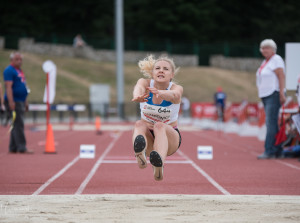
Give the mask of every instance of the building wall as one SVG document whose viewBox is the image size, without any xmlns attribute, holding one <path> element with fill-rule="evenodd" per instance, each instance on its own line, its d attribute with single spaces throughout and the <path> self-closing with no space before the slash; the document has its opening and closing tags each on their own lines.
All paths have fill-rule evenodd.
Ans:
<svg viewBox="0 0 300 223">
<path fill-rule="evenodd" d="M 209 62 L 210 66 L 225 69 L 237 70 L 248 71 L 256 71 L 260 66 L 263 60 L 262 58 L 239 58 L 225 57 L 222 55 L 214 55 L 210 57 L 210 61 Z"/>
<path fill-rule="evenodd" d="M 51 55 L 55 56 L 78 57 L 85 58 L 97 61 L 101 61 L 116 62 L 116 55 L 115 51 L 111 50 L 97 50 L 89 46 L 87 46 L 80 48 L 75 48 L 70 45 L 60 44 L 36 43 L 33 38 L 20 38 L 19 41 L 19 49 L 20 51 Z M 174 60 L 177 66 L 198 66 L 198 55 L 175 55 L 170 55 Z M 143 58 L 150 54 L 154 54 L 156 56 L 166 53 L 162 52 L 145 52 L 129 51 L 125 51 L 124 54 L 124 62 L 136 63 Z"/>
</svg>

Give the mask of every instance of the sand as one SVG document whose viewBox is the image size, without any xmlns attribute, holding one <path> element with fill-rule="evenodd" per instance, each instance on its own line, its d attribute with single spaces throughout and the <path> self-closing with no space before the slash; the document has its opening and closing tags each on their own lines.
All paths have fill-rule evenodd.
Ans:
<svg viewBox="0 0 300 223">
<path fill-rule="evenodd" d="M 24 223 L 29 222 L 37 223 L 50 222 L 64 222 L 68 223 L 81 222 L 188 222 L 262 222 L 266 223 L 283 222 L 300 222 L 300 196 L 263 196 L 227 195 L 115 195 L 106 195 L 39 195 L 35 196 L 15 195 L 0 195 L 0 222 L 4 223 L 8 222 L 15 223 L 20 222 Z"/>
</svg>

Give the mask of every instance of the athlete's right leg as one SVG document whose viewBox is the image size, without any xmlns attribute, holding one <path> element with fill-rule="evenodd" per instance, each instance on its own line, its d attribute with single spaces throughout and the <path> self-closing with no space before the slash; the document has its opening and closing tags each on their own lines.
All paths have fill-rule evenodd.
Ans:
<svg viewBox="0 0 300 223">
<path fill-rule="evenodd" d="M 136 159 L 140 168 L 142 169 L 147 167 L 147 163 L 146 154 L 150 155 L 149 154 L 152 149 L 153 151 L 153 141 L 154 141 L 153 137 L 144 121 L 138 120 L 135 124 L 132 141 L 133 141 L 133 145 Z"/>
</svg>

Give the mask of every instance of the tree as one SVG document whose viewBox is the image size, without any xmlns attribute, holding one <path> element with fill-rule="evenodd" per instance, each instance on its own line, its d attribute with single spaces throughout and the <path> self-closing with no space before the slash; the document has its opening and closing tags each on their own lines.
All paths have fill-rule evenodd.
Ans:
<svg viewBox="0 0 300 223">
<path fill-rule="evenodd" d="M 256 43 L 265 38 L 273 38 L 277 43 L 282 44 L 287 41 L 300 41 L 300 21 L 298 17 L 298 11 L 300 7 L 300 0 L 275 0 L 271 1 L 263 0 L 242 1 L 238 0 L 164 0 L 124 0 L 125 34 L 126 40 L 131 39 L 183 41 L 191 42 L 195 41 L 207 43 L 227 42 Z M 32 0 L 22 1 L 11 0 L 3 3 L 0 9 L 0 31 L 2 35 L 12 34 L 22 36 L 31 36 L 35 37 L 51 35 L 70 36 L 81 33 L 85 36 L 107 39 L 114 37 L 114 0 L 87 0 L 83 1 L 73 0 L 57 1 L 59 0 L 45 1 Z"/>
</svg>

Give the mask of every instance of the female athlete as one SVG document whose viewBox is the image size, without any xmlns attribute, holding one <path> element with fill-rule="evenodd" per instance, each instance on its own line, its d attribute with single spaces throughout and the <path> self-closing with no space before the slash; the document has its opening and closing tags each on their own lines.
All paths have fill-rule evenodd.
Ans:
<svg viewBox="0 0 300 223">
<path fill-rule="evenodd" d="M 163 179 L 163 168 L 166 157 L 175 153 L 180 146 L 181 142 L 181 136 L 177 127 L 178 121 L 177 122 L 183 88 L 181 86 L 174 83 L 172 81 L 179 69 L 175 67 L 173 60 L 167 57 L 161 57 L 156 59 L 151 55 L 138 62 L 140 70 L 146 78 L 139 79 L 133 90 L 133 97 L 132 101 L 140 103 L 141 119 L 136 122 L 133 134 L 133 145 L 136 159 L 140 168 L 142 169 L 147 167 L 147 156 L 149 156 L 153 169 L 154 179 L 158 181 Z"/>
</svg>

